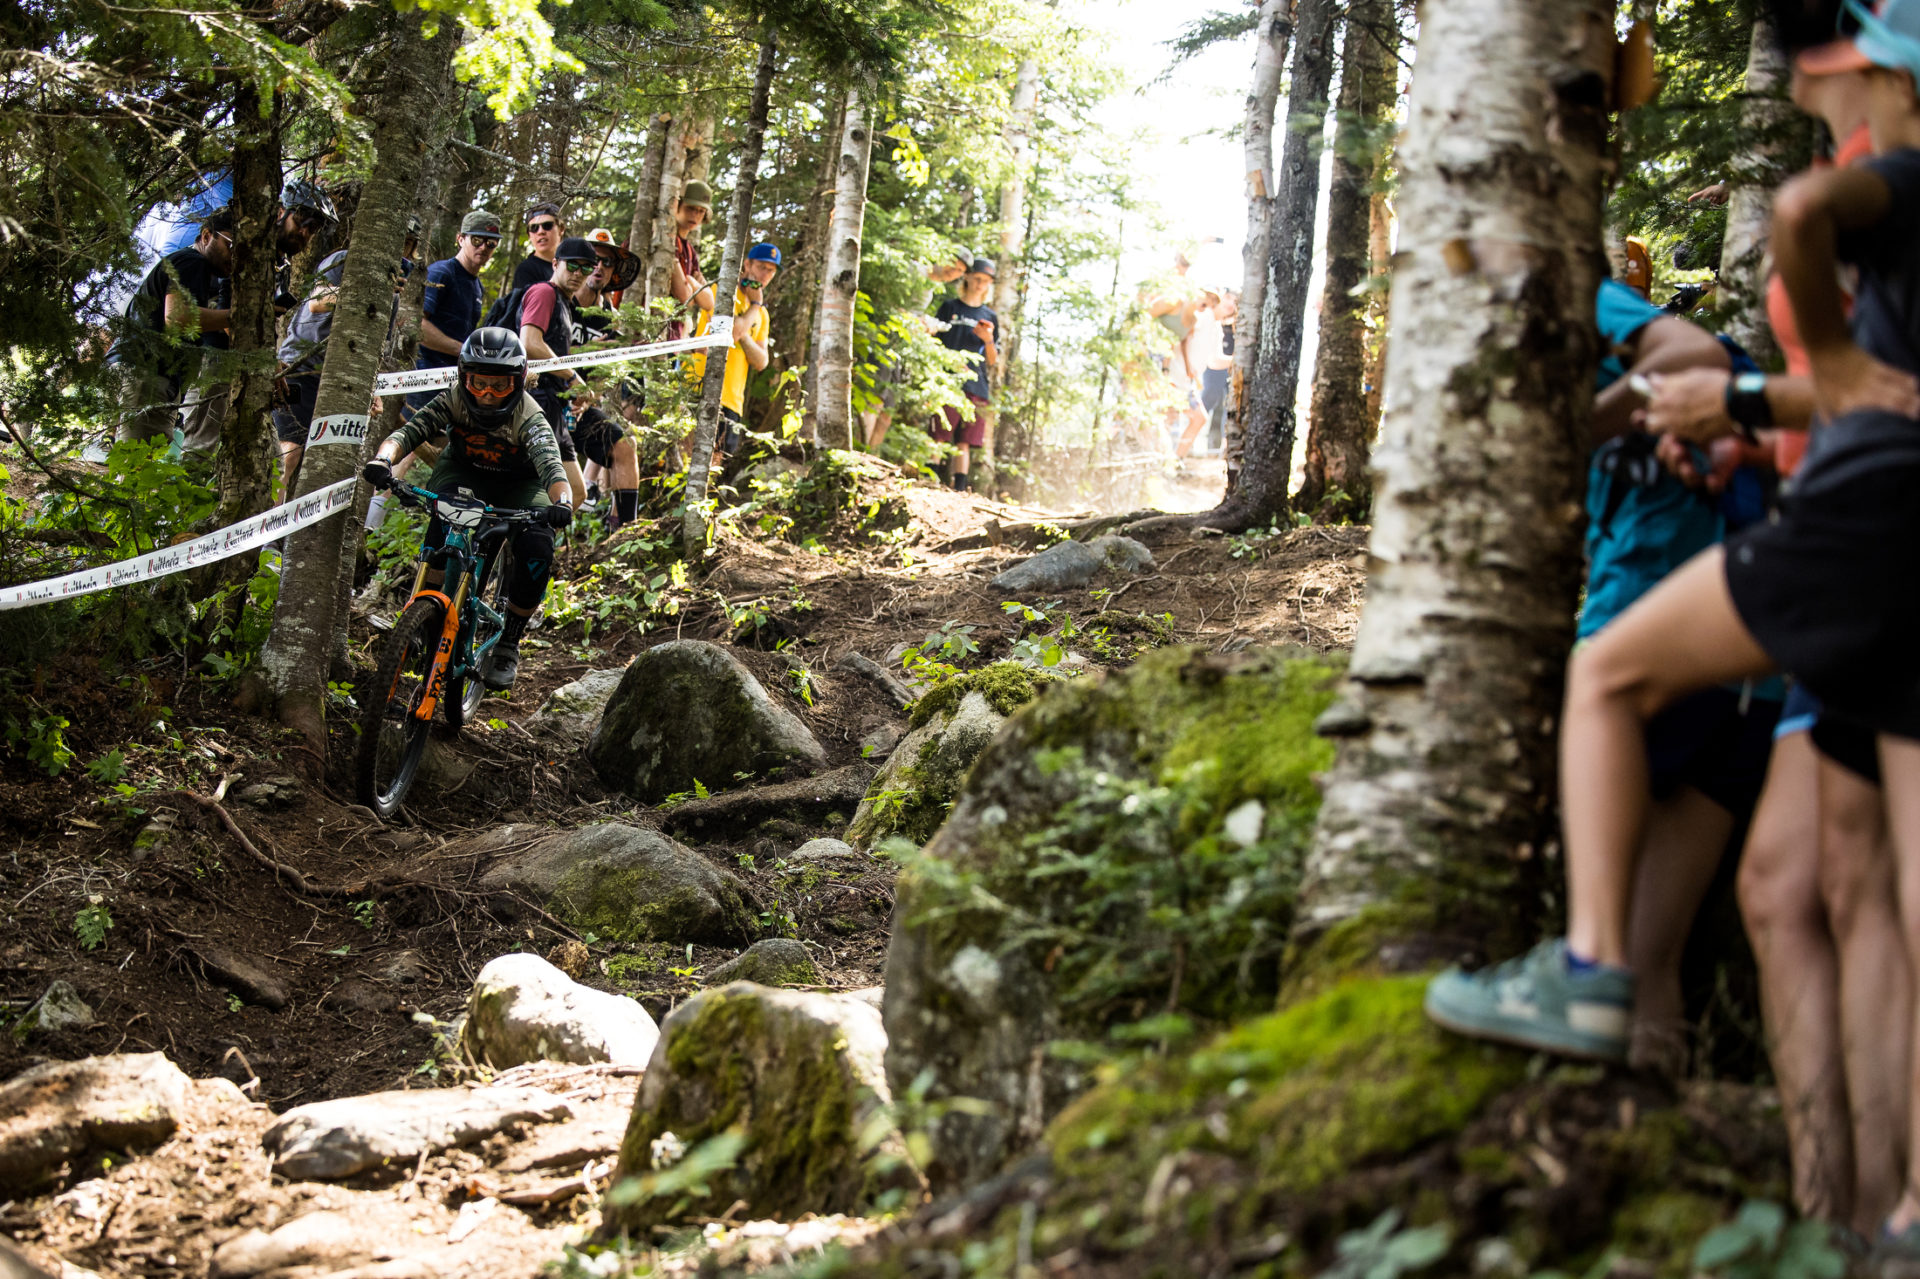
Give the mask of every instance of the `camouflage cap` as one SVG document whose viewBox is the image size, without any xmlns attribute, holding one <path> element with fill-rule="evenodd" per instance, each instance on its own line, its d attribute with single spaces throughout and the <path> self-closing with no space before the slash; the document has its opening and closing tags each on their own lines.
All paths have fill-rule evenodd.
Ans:
<svg viewBox="0 0 1920 1279">
<path fill-rule="evenodd" d="M 463 218 L 460 229 L 461 234 L 482 238 L 498 239 L 502 237 L 501 221 L 498 216 L 485 210 L 477 209 L 470 212 Z"/>
</svg>

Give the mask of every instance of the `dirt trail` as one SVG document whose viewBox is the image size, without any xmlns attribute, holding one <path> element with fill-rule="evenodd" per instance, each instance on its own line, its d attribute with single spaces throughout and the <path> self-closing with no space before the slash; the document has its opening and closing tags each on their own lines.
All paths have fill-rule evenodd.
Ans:
<svg viewBox="0 0 1920 1279">
<path fill-rule="evenodd" d="M 577 627 L 536 631 L 511 701 L 485 704 L 493 725 L 472 727 L 440 753 L 471 775 L 451 796 L 420 784 L 401 824 L 384 826 L 350 800 L 351 729 L 337 717 L 326 781 L 307 781 L 293 736 L 228 709 L 213 686 L 156 666 L 128 694 L 81 654 L 42 674 L 79 762 L 58 779 L 14 767 L 0 783 L 8 833 L 0 845 L 0 1010 L 24 1024 L 0 1040 L 0 1079 L 41 1061 L 124 1051 L 163 1051 L 192 1077 L 226 1077 L 270 1110 L 381 1089 L 443 1085 L 459 1076 L 436 1031 L 461 1011 L 478 968 L 503 952 L 553 949 L 562 936 L 476 885 L 481 866 L 458 846 L 462 836 L 510 822 L 568 827 L 615 818 L 659 827 L 673 816 L 605 790 L 583 759 L 536 740 L 523 725 L 551 689 L 675 636 L 729 643 L 778 700 L 812 727 L 834 767 L 860 763 L 876 730 L 904 729 L 906 716 L 876 684 L 835 666 L 849 652 L 883 662 L 947 623 L 974 627 L 978 662 L 1008 656 L 1018 632 L 990 578 L 1025 555 L 1029 526 L 1085 514 L 1014 507 L 927 486 L 866 476 L 861 498 L 894 501 L 912 517 L 906 540 L 886 547 L 829 538 L 812 551 L 785 541 L 726 538 L 704 583 L 712 599 L 649 631 L 609 630 L 582 644 Z M 1146 537 L 1157 567 L 1145 576 L 1063 594 L 1060 604 L 1081 619 L 1105 609 L 1169 618 L 1174 641 L 1218 649 L 1293 642 L 1321 650 L 1351 645 L 1364 580 L 1364 528 L 1307 528 L 1262 541 L 1164 531 Z M 214 1129 L 229 1134 L 114 1183 L 145 1207 L 89 1216 L 77 1200 L 0 1205 L 0 1230 L 109 1275 L 204 1275 L 210 1240 L 282 1219 L 296 1206 L 286 1189 L 195 1188 L 178 1212 L 155 1187 L 133 1193 L 141 1176 L 200 1184 L 204 1168 L 236 1169 L 268 1110 L 253 1110 Z M 772 823 L 742 837 L 672 826 L 674 837 L 743 877 L 770 928 L 788 920 L 834 990 L 874 986 L 881 981 L 893 874 L 888 864 L 801 881 L 773 864 L 810 836 L 841 834 L 847 811 L 834 824 Z M 735 949 L 657 945 L 615 948 L 595 942 L 583 981 L 634 995 L 661 1018 Z M 447 1231 L 464 1195 L 447 1190 L 471 1153 L 452 1152 L 415 1173 L 421 1230 Z M 362 897 L 301 894 L 255 858 L 204 802 L 223 785 L 227 815 L 259 852 L 326 886 L 373 881 Z M 27 1032 L 22 1017 L 54 982 L 67 982 L 92 1009 L 91 1024 Z M 130 802 L 77 765 L 123 749 Z M 763 600 L 764 625 L 740 634 L 717 600 Z M 272 999 L 231 975 L 236 957 L 270 979 Z M 812 706 L 796 696 L 793 661 L 812 672 Z M 585 551 L 562 556 L 560 576 L 580 571 Z M 491 1274 L 534 1273 L 502 1258 Z M 355 642 L 378 644 L 361 619 Z"/>
</svg>

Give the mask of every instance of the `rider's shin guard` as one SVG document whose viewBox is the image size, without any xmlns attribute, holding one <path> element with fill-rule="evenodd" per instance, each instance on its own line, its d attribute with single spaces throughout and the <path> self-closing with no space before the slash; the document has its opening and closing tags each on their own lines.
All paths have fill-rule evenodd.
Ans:
<svg viewBox="0 0 1920 1279">
<path fill-rule="evenodd" d="M 379 530 L 386 517 L 389 494 L 382 492 L 373 495 L 369 503 L 365 519 L 365 528 L 369 531 Z"/>
</svg>

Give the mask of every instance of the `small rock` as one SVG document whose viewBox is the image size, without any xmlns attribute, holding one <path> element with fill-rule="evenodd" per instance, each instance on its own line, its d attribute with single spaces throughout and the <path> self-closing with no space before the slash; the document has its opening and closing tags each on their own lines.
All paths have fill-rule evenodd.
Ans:
<svg viewBox="0 0 1920 1279">
<path fill-rule="evenodd" d="M 861 739 L 862 754 L 869 758 L 885 756 L 895 747 L 903 734 L 900 727 L 891 723 L 885 723 L 871 729 Z"/>
<path fill-rule="evenodd" d="M 424 794 L 450 795 L 459 790 L 478 768 L 478 761 L 462 754 L 452 744 L 430 735 L 415 780 L 416 787 L 425 787 Z"/>
<path fill-rule="evenodd" d="M 0 1085 L 0 1190 L 26 1189 L 64 1162 L 93 1150 L 114 1150 L 157 1144 L 175 1132 L 191 1081 L 161 1053 L 138 1053 L 52 1063 L 28 1070 Z"/>
<path fill-rule="evenodd" d="M 349 1210 L 323 1210 L 306 1213 L 268 1233 L 254 1228 L 222 1244 L 212 1258 L 211 1274 L 217 1279 L 239 1279 L 268 1272 L 323 1273 L 394 1258 L 423 1243 L 412 1229 L 414 1222 L 403 1205 L 367 1198 Z"/>
<path fill-rule="evenodd" d="M 234 798 L 240 803 L 265 811 L 284 809 L 298 804 L 303 797 L 303 790 L 298 780 L 290 777 L 278 777 L 246 785 L 236 792 Z"/>
<path fill-rule="evenodd" d="M 885 986 L 872 986 L 843 992 L 841 997 L 861 1001 L 879 1010 L 883 1007 Z"/>
<path fill-rule="evenodd" d="M 803 862 L 843 858 L 856 858 L 861 855 L 849 844 L 839 839 L 821 837 L 809 840 L 787 855 L 787 860 Z"/>
<path fill-rule="evenodd" d="M 1071 541 L 1059 543 L 1009 568 L 993 579 L 991 585 L 1001 591 L 1013 593 L 1062 591 L 1086 586 L 1103 570 L 1119 575 L 1134 576 L 1153 570 L 1155 562 L 1149 549 L 1134 539 L 1106 534 L 1086 543 Z"/>
<path fill-rule="evenodd" d="M 0 1279 L 59 1279 L 54 1274 L 35 1263 L 4 1237 L 0 1237 Z"/>
<path fill-rule="evenodd" d="M 263 1135 L 262 1144 L 275 1159 L 277 1172 L 292 1179 L 339 1179 L 390 1163 L 415 1161 L 422 1152 L 432 1153 L 477 1141 L 516 1123 L 547 1122 L 571 1115 L 567 1101 L 537 1088 L 466 1088 L 385 1092 L 310 1104 L 288 1111 Z"/>
<path fill-rule="evenodd" d="M 608 702 L 621 682 L 626 668 L 591 671 L 577 680 L 555 689 L 524 724 L 534 734 L 550 734 L 584 746 L 599 721 Z"/>
<path fill-rule="evenodd" d="M 418 951 L 409 949 L 396 953 L 384 962 L 379 971 L 381 980 L 399 984 L 414 984 L 430 974 L 431 969 Z"/>
<path fill-rule="evenodd" d="M 707 980 L 708 985 L 719 986 L 738 981 L 749 981 L 765 986 L 811 986 L 819 983 L 819 975 L 805 944 L 791 938 L 771 938 L 756 942 L 739 956 L 716 969 Z"/>
<path fill-rule="evenodd" d="M 205 943 L 196 943 L 182 948 L 181 953 L 194 961 L 205 976 L 226 986 L 247 1001 L 278 1011 L 285 1008 L 290 1001 L 284 982 L 264 968 L 264 963 L 223 947 Z"/>
<path fill-rule="evenodd" d="M 715 791 L 734 787 L 738 773 L 764 776 L 776 768 L 816 771 L 826 763 L 825 751 L 799 718 L 773 702 L 760 682 L 725 648 L 701 640 L 668 641 L 644 652 L 628 666 L 591 737 L 587 754 L 603 782 L 648 803 L 658 803 L 669 795 L 694 791 L 696 781 Z"/>
<path fill-rule="evenodd" d="M 1006 720 L 979 690 L 969 690 L 950 713 L 938 714 L 905 736 L 870 784 L 847 830 L 848 841 L 855 849 L 871 849 L 894 834 L 923 844 L 942 823 L 970 767 Z"/>
<path fill-rule="evenodd" d="M 746 1141 L 734 1167 L 708 1176 L 707 1193 L 692 1195 L 678 1211 L 698 1217 L 716 1215 L 743 1198 L 752 1217 L 793 1219 L 806 1213 L 857 1212 L 885 1189 L 899 1187 L 916 1196 L 920 1186 L 899 1133 L 889 1130 L 871 1150 L 862 1141 L 876 1121 L 883 1123 L 892 1099 L 883 1065 L 885 1038 L 879 1013 L 866 1003 L 819 993 L 771 989 L 743 982 L 695 994 L 670 1014 L 632 1110 L 614 1180 L 652 1172 L 657 1150 L 694 1149 L 710 1136 L 739 1125 Z M 624 1232 L 643 1238 L 676 1209 L 665 1197 L 606 1206 L 601 1229 L 603 1239 Z M 895 1156 L 887 1173 L 877 1174 L 873 1152 Z"/>
<path fill-rule="evenodd" d="M 325 1004 L 342 1005 L 370 1014 L 381 1014 L 393 1011 L 398 1007 L 398 1001 L 392 993 L 368 982 L 356 979 L 348 979 L 340 982 L 327 992 L 323 1000 Z"/>
<path fill-rule="evenodd" d="M 491 960 L 482 970 L 469 997 L 463 1044 L 473 1057 L 500 1070 L 529 1061 L 550 1060 L 582 1064 L 597 1062 L 646 1065 L 659 1039 L 659 1028 L 644 1007 L 634 1000 L 580 985 L 551 964 L 531 954 L 511 954 Z"/>
<path fill-rule="evenodd" d="M 551 963 L 570 978 L 578 981 L 594 968 L 589 947 L 581 941 L 569 938 L 560 940 L 549 951 L 548 958 Z"/>
<path fill-rule="evenodd" d="M 506 857 L 482 876 L 481 888 L 519 891 L 573 927 L 619 942 L 643 941 L 737 943 L 751 935 L 744 895 L 737 877 L 656 831 L 614 823 L 604 823 L 549 835 Z M 491 834 L 476 842 L 477 847 L 496 840 Z"/>
<path fill-rule="evenodd" d="M 29 1009 L 28 1016 L 33 1018 L 38 1029 L 52 1031 L 85 1027 L 95 1023 L 94 1009 L 85 1002 L 71 984 L 63 980 L 56 980 L 50 984 L 39 1000 Z"/>
</svg>

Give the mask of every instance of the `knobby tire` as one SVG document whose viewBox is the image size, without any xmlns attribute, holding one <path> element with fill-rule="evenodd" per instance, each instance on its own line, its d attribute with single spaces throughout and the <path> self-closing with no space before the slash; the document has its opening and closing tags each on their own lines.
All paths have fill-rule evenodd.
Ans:
<svg viewBox="0 0 1920 1279">
<path fill-rule="evenodd" d="M 444 626 L 446 608 L 437 598 L 418 597 L 409 604 L 389 634 L 372 690 L 360 712 L 360 732 L 356 758 L 356 782 L 359 801 L 385 820 L 399 810 L 419 768 L 426 747 L 430 724 L 411 713 L 425 693 Z"/>
</svg>

